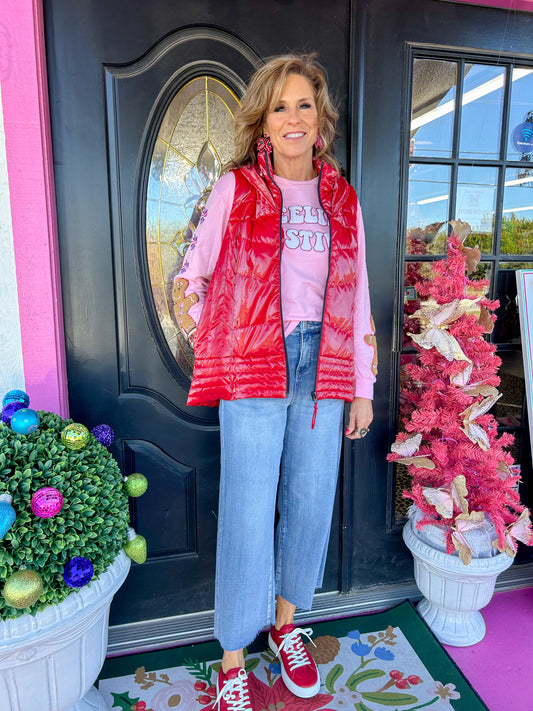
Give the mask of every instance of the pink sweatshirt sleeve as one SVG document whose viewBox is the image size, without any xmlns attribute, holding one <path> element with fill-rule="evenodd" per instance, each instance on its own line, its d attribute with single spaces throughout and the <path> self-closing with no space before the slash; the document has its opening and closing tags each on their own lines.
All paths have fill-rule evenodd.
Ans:
<svg viewBox="0 0 533 711">
<path fill-rule="evenodd" d="M 354 319 L 355 354 L 355 385 L 354 396 L 372 399 L 373 395 L 373 385 L 376 379 L 377 369 L 377 350 L 374 324 L 371 314 L 367 271 L 365 257 L 365 243 L 364 228 L 360 204 L 358 204 L 357 215 L 358 249 L 356 272 L 357 285 L 355 298 Z"/>
<path fill-rule="evenodd" d="M 203 211 L 200 220 L 184 258 L 182 268 L 174 281 L 173 297 L 176 317 L 184 335 L 192 343 L 200 318 L 210 281 L 220 253 L 222 240 L 229 218 L 233 202 L 235 186 L 235 175 L 230 172 L 221 177 L 214 186 Z"/>
</svg>

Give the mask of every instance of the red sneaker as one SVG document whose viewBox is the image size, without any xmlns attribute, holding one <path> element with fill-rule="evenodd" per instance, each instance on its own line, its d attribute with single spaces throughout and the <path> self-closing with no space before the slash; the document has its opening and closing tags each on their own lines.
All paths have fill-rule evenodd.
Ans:
<svg viewBox="0 0 533 711">
<path fill-rule="evenodd" d="M 246 671 L 242 668 L 238 668 L 230 669 L 225 675 L 221 667 L 217 681 L 217 696 L 215 702 L 215 708 L 218 707 L 219 711 L 254 711 L 249 696 L 248 678 Z"/>
<path fill-rule="evenodd" d="M 268 639 L 269 646 L 273 653 L 277 655 L 280 661 L 282 678 L 287 688 L 295 695 L 302 698 L 310 698 L 316 695 L 320 688 L 320 680 L 316 663 L 306 649 L 301 638 L 301 634 L 306 635 L 311 640 L 312 628 L 304 629 L 289 624 L 283 626 L 277 631 L 274 626 L 271 627 Z"/>
</svg>

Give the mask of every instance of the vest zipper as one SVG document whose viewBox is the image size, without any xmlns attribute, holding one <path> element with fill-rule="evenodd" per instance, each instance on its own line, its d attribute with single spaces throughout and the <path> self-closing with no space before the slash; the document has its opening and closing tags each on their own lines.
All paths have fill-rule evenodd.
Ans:
<svg viewBox="0 0 533 711">
<path fill-rule="evenodd" d="M 325 209 L 322 202 L 320 192 L 323 168 L 323 162 L 320 168 L 318 183 L 318 197 L 319 203 L 327 219 L 329 227 L 328 263 L 328 268 L 323 303 L 321 321 L 321 334 L 319 351 L 319 355 L 317 361 L 317 369 L 315 375 L 315 387 L 311 394 L 314 403 L 314 407 L 311 428 L 314 429 L 316 421 L 318 404 L 316 390 L 321 347 L 322 347 L 323 335 L 324 318 L 331 266 L 331 254 L 332 236 L 331 221 L 329 215 Z"/>
<path fill-rule="evenodd" d="M 280 307 L 281 329 L 283 341 L 286 366 L 286 397 L 288 397 L 289 391 L 289 377 L 288 358 L 286 342 L 284 330 L 283 310 L 282 301 L 281 270 L 281 264 L 283 249 L 283 232 L 282 223 L 283 201 L 282 191 L 275 181 L 270 171 L 270 161 L 267 154 L 265 157 L 265 165 L 269 178 L 278 190 L 280 197 L 280 238 L 279 281 L 280 286 L 279 293 Z"/>
</svg>

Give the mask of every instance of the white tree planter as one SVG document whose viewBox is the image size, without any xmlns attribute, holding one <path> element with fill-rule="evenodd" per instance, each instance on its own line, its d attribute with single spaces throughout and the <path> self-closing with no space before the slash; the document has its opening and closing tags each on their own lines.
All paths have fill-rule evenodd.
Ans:
<svg viewBox="0 0 533 711">
<path fill-rule="evenodd" d="M 97 580 L 71 595 L 58 605 L 50 606 L 33 616 L 25 614 L 16 619 L 0 621 L 0 708 L 5 711 L 109 711 L 103 699 L 95 688 L 91 688 L 103 665 L 107 646 L 109 609 L 113 595 L 125 580 L 130 566 L 130 560 L 122 550 L 115 560 Z"/>
<path fill-rule="evenodd" d="M 489 603 L 493 595 L 497 576 L 512 564 L 513 559 L 503 553 L 484 558 L 474 558 L 467 567 L 457 556 L 448 554 L 422 540 L 411 516 L 403 530 L 403 538 L 414 557 L 414 570 L 416 584 L 425 598 L 418 604 L 417 609 L 440 642 L 454 646 L 469 646 L 477 643 L 485 637 L 486 625 L 482 615 L 479 611 Z M 436 528 L 431 526 L 424 528 Z"/>
</svg>

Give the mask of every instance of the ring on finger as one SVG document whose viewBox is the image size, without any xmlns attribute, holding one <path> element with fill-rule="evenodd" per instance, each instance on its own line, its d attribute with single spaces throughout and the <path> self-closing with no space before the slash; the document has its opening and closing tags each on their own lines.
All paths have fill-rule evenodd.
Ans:
<svg viewBox="0 0 533 711">
<path fill-rule="evenodd" d="M 368 434 L 369 430 L 368 428 L 361 428 L 358 430 L 361 438 L 363 438 Z"/>
</svg>

